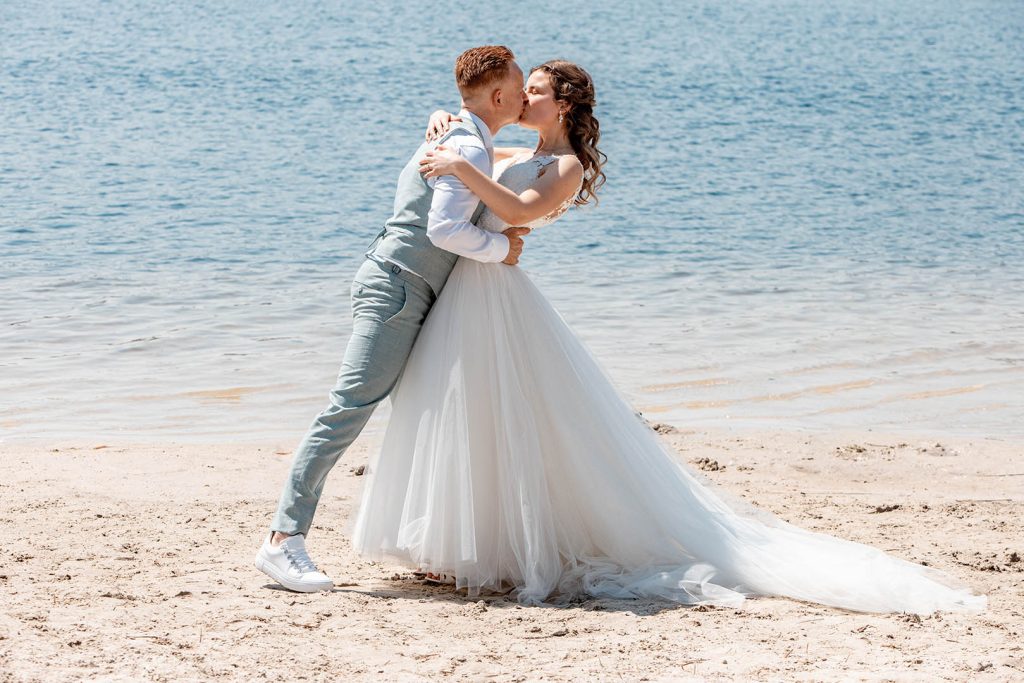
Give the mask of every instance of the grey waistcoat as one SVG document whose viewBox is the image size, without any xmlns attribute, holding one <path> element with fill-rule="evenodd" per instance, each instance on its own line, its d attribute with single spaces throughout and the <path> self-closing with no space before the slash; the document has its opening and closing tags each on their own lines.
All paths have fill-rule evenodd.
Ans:
<svg viewBox="0 0 1024 683">
<path fill-rule="evenodd" d="M 426 151 L 443 141 L 459 135 L 469 135 L 483 140 L 473 121 L 466 120 L 461 122 L 454 122 L 448 132 L 437 141 L 422 144 L 403 169 L 399 177 L 396 192 L 393 216 L 385 222 L 385 226 L 367 250 L 366 255 L 371 258 L 391 262 L 423 278 L 436 294 L 440 293 L 457 259 L 457 255 L 434 246 L 429 239 L 426 232 L 433 191 L 419 172 L 419 161 Z M 471 220 L 475 222 L 484 208 L 479 202 Z"/>
</svg>

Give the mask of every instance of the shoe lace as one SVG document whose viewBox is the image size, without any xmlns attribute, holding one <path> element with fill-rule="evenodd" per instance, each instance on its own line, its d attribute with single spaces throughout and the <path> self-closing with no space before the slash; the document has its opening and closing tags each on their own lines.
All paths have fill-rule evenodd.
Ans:
<svg viewBox="0 0 1024 683">
<path fill-rule="evenodd" d="M 304 548 L 284 548 L 284 554 L 289 563 L 303 573 L 310 572 L 317 572 L 318 570 L 316 566 Z"/>
</svg>

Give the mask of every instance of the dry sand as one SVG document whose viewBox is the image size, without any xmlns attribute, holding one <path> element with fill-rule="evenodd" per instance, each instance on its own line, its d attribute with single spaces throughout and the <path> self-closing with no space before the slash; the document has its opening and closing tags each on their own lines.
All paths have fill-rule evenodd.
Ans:
<svg viewBox="0 0 1024 683">
<path fill-rule="evenodd" d="M 403 567 L 362 561 L 351 552 L 345 533 L 364 481 L 355 471 L 376 444 L 372 436 L 358 443 L 333 471 L 308 543 L 314 557 L 339 585 L 333 593 L 302 595 L 277 589 L 251 566 L 288 467 L 293 442 L 238 445 L 61 443 L 0 445 L 0 680 L 185 680 L 228 679 L 315 680 L 661 681 L 674 680 L 1024 680 L 1024 450 L 1021 443 L 995 439 L 940 440 L 876 434 L 728 433 L 683 432 L 665 428 L 665 435 L 686 462 L 698 462 L 710 480 L 793 523 L 878 546 L 900 556 L 937 566 L 989 596 L 989 610 L 979 615 L 866 615 L 774 598 L 751 600 L 740 610 L 681 607 L 659 602 L 595 600 L 565 608 L 523 608 L 499 595 L 472 601 L 446 588 L 423 585 Z"/>
</svg>

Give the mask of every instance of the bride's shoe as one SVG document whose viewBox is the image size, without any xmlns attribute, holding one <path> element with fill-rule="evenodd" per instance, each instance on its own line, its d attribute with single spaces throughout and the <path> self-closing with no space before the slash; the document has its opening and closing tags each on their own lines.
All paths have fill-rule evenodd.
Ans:
<svg viewBox="0 0 1024 683">
<path fill-rule="evenodd" d="M 456 585 L 456 580 L 454 575 L 445 573 L 434 573 L 421 570 L 413 571 L 414 576 L 422 580 L 426 583 L 432 585 Z"/>
</svg>

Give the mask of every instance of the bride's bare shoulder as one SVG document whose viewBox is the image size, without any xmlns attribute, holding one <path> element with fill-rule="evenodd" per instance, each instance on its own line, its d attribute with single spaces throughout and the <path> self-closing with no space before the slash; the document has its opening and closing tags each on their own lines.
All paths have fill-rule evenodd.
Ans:
<svg viewBox="0 0 1024 683">
<path fill-rule="evenodd" d="M 568 180 L 578 183 L 582 180 L 584 172 L 583 166 L 579 159 L 573 154 L 559 155 L 558 162 L 558 173 L 560 178 Z"/>
<path fill-rule="evenodd" d="M 560 170 L 574 176 L 582 177 L 584 169 L 582 163 L 575 154 L 567 154 L 559 157 L 559 162 Z"/>
</svg>

